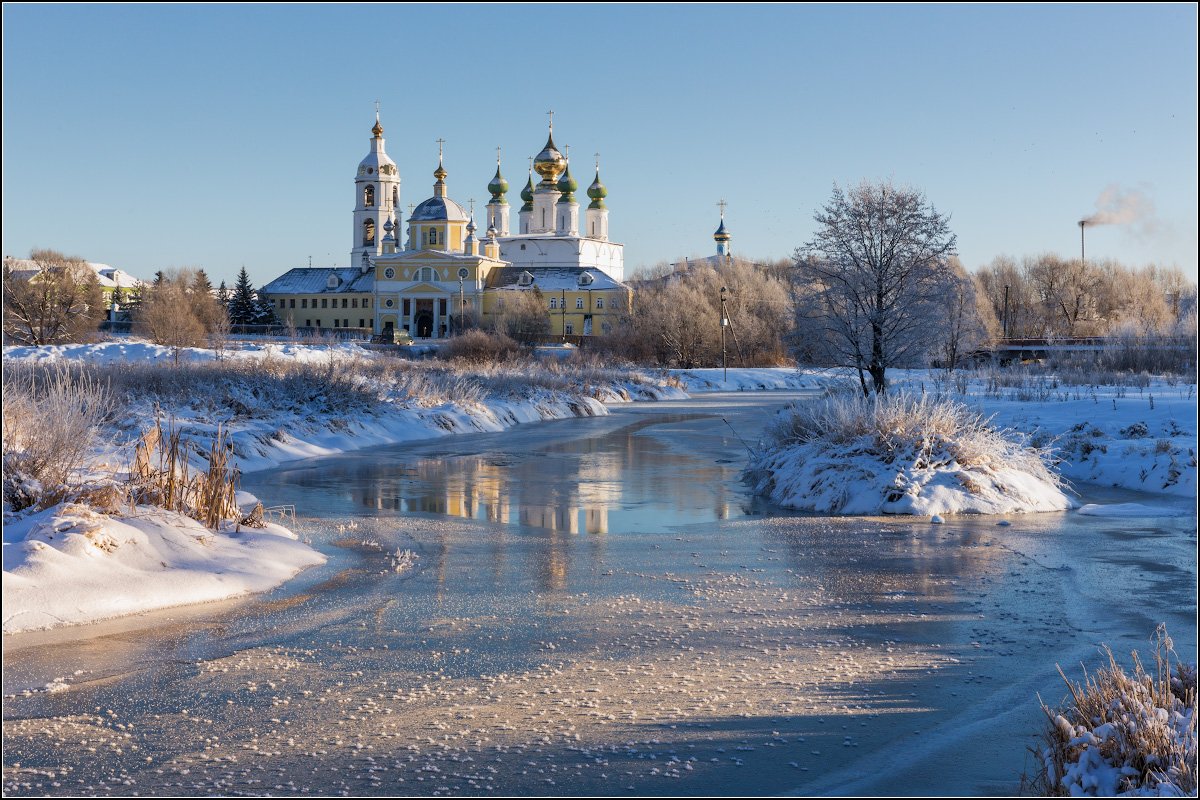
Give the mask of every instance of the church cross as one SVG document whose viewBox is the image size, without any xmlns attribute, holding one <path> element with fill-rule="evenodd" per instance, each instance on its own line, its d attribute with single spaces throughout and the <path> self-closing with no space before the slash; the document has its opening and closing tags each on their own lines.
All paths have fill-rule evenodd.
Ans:
<svg viewBox="0 0 1200 800">
<path fill-rule="evenodd" d="M 553 114 L 554 114 L 553 110 L 549 110 L 547 113 L 549 117 L 549 128 L 552 133 L 553 127 Z"/>
<path fill-rule="evenodd" d="M 443 146 L 446 140 L 440 138 L 436 140 L 439 146 L 439 164 L 441 164 L 443 157 Z"/>
<path fill-rule="evenodd" d="M 598 171 L 599 167 L 600 152 L 596 152 L 595 154 L 594 152 L 596 170 Z"/>
<path fill-rule="evenodd" d="M 497 154 L 497 162 L 498 166 L 500 165 L 501 157 L 501 147 L 497 146 L 496 150 Z"/>
<path fill-rule="evenodd" d="M 377 118 L 378 118 L 380 111 L 380 101 L 377 99 L 375 102 L 375 106 Z"/>
<path fill-rule="evenodd" d="M 469 202 L 470 214 L 473 219 L 474 211 L 475 199 L 471 198 L 468 202 Z"/>
<path fill-rule="evenodd" d="M 723 219 L 725 208 L 727 206 L 727 202 L 723 199 L 717 204 L 720 209 L 721 218 Z"/>
</svg>

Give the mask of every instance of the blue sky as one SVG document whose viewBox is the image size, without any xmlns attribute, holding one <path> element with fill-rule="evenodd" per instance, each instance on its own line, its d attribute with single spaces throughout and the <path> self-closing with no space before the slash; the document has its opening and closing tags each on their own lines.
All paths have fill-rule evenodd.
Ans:
<svg viewBox="0 0 1200 800">
<path fill-rule="evenodd" d="M 555 142 L 572 147 L 573 172 L 583 186 L 591 180 L 592 153 L 600 151 L 614 240 L 625 243 L 628 268 L 712 252 L 718 200 L 726 199 L 734 252 L 754 258 L 783 258 L 813 235 L 813 212 L 829 199 L 833 185 L 885 178 L 920 188 L 940 211 L 950 214 L 964 264 L 974 269 L 1000 254 L 1079 253 L 1078 220 L 1096 211 L 1096 201 L 1110 186 L 1154 209 L 1133 223 L 1088 229 L 1087 256 L 1179 266 L 1195 276 L 1197 259 L 1197 19 L 1194 5 L 944 6 L 676 5 L 156 6 L 9 4 L 3 10 L 3 254 L 23 256 L 33 247 L 51 247 L 148 276 L 161 267 L 200 266 L 231 282 L 242 264 L 259 285 L 294 266 L 348 263 L 356 164 L 366 153 L 378 98 L 389 152 L 400 168 L 403 207 L 431 196 L 438 137 L 445 138 L 450 196 L 484 203 L 498 145 L 514 195 L 524 183 L 527 161 L 544 144 L 548 109 L 555 109 Z"/>
</svg>

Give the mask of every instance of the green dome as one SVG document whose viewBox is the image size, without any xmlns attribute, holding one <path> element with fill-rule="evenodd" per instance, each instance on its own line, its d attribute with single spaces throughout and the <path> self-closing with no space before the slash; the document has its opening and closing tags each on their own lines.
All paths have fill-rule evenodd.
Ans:
<svg viewBox="0 0 1200 800">
<path fill-rule="evenodd" d="M 532 200 L 533 202 L 533 195 L 532 172 L 531 172 L 526 184 L 520 193 L 520 197 L 524 202 L 520 210 L 523 212 L 531 212 L 533 209 Z"/>
<path fill-rule="evenodd" d="M 503 196 L 509 189 L 509 184 L 502 176 L 498 164 L 495 176 L 488 184 L 488 190 L 492 195 L 492 200 L 503 200 Z"/>
<path fill-rule="evenodd" d="M 573 194 L 578 188 L 578 184 L 571 175 L 568 163 L 556 187 L 563 195 L 558 202 L 574 202 L 574 198 Z"/>
<path fill-rule="evenodd" d="M 594 180 L 587 190 L 587 196 L 593 200 L 588 207 L 598 209 L 605 207 L 603 200 L 608 194 L 606 187 L 601 182 L 599 176 L 598 167 L 597 169 L 596 176 Z"/>
</svg>

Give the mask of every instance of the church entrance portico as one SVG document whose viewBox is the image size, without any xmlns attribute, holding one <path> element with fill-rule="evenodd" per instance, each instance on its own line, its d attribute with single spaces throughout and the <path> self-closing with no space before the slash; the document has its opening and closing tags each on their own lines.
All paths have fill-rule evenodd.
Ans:
<svg viewBox="0 0 1200 800">
<path fill-rule="evenodd" d="M 414 334 L 416 338 L 432 338 L 436 330 L 435 323 L 435 305 L 433 299 L 415 299 L 414 304 Z"/>
</svg>

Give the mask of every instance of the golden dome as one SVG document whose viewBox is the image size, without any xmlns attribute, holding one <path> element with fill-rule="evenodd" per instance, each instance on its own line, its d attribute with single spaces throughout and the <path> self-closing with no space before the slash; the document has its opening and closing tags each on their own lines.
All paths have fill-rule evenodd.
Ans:
<svg viewBox="0 0 1200 800">
<path fill-rule="evenodd" d="M 534 158 L 533 169 L 542 177 L 544 182 L 555 183 L 566 167 L 566 160 L 562 153 L 555 147 L 551 133 L 543 150 Z"/>
</svg>

